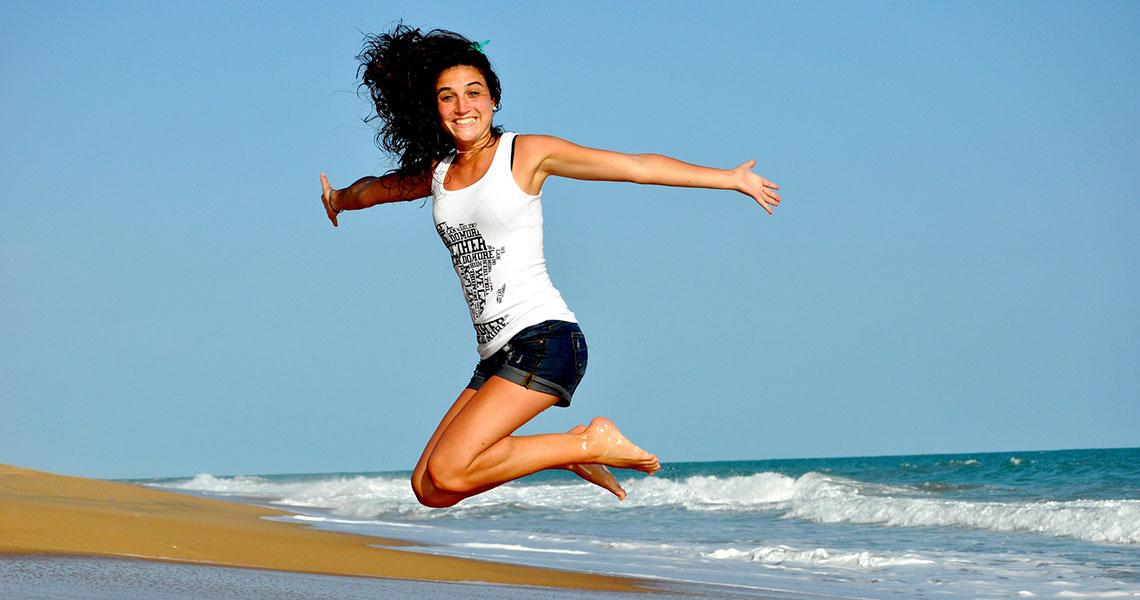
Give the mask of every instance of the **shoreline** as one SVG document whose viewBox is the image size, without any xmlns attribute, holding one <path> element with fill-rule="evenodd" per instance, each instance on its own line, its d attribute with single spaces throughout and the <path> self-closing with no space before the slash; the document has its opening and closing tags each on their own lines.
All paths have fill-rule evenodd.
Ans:
<svg viewBox="0 0 1140 600">
<path fill-rule="evenodd" d="M 158 490 L 130 483 L 78 478 L 0 465 L 0 555 L 96 556 L 175 563 L 327 575 L 388 578 L 440 582 L 473 582 L 611 592 L 653 592 L 644 581 L 623 577 L 537 568 L 403 551 L 396 548 L 418 545 L 405 541 L 314 529 L 301 524 L 263 518 L 293 515 L 288 511 Z"/>
</svg>

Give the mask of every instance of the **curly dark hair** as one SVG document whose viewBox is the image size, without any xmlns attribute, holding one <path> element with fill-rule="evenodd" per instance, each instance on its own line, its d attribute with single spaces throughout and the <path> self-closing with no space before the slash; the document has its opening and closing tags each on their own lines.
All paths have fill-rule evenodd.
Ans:
<svg viewBox="0 0 1140 600">
<path fill-rule="evenodd" d="M 454 150 L 454 142 L 441 125 L 437 106 L 435 85 L 438 75 L 443 71 L 457 65 L 471 66 L 479 70 L 485 79 L 496 110 L 501 109 L 501 85 L 485 54 L 468 39 L 458 33 L 437 29 L 425 33 L 399 23 L 388 33 L 366 36 L 363 50 L 356 58 L 362 63 L 358 70 L 361 91 L 367 90 L 374 105 L 374 113 L 365 118 L 366 123 L 379 118 L 382 124 L 375 137 L 377 146 L 399 159 L 399 165 L 390 172 L 401 175 L 416 175 L 429 171 L 434 161 L 439 161 Z M 491 132 L 496 138 L 502 134 L 502 128 L 496 126 Z"/>
</svg>

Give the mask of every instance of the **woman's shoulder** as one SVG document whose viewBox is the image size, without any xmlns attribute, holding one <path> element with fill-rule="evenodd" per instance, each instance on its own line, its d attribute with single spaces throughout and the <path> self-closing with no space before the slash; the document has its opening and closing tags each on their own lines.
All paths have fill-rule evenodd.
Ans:
<svg viewBox="0 0 1140 600">
<path fill-rule="evenodd" d="M 523 145 L 529 148 L 545 151 L 553 151 L 568 146 L 575 146 L 574 144 L 564 139 L 554 136 L 544 134 L 518 133 L 515 138 L 516 142 L 516 146 Z"/>
<path fill-rule="evenodd" d="M 516 152 L 524 151 L 522 152 L 544 154 L 561 142 L 565 142 L 556 137 L 542 134 L 522 133 L 515 133 L 511 132 L 514 136 L 512 142 Z"/>
<path fill-rule="evenodd" d="M 510 132 L 506 132 L 506 134 L 512 135 L 518 143 L 526 143 L 528 144 L 543 143 L 548 140 L 557 139 L 552 136 L 541 134 L 528 133 Z"/>
</svg>

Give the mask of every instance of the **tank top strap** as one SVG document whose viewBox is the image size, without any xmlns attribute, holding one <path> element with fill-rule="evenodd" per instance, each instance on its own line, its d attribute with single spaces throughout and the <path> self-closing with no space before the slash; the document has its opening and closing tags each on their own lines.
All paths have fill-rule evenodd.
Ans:
<svg viewBox="0 0 1140 600">
<path fill-rule="evenodd" d="M 511 159 L 513 141 L 516 135 L 514 132 L 504 132 L 499 139 L 492 165 L 488 168 L 498 177 L 504 177 L 513 178 Z"/>
</svg>

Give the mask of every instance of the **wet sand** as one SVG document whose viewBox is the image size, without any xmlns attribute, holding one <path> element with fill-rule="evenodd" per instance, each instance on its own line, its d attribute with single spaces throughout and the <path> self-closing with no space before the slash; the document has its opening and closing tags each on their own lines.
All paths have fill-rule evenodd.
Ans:
<svg viewBox="0 0 1140 600">
<path fill-rule="evenodd" d="M 137 561 L 81 560 L 83 556 L 127 558 L 191 565 L 209 565 L 292 572 L 302 574 L 396 578 L 437 582 L 473 582 L 581 590 L 635 593 L 645 591 L 644 582 L 626 578 L 491 563 L 396 550 L 408 542 L 309 529 L 301 525 L 262 518 L 289 515 L 285 511 L 161 491 L 126 483 L 69 477 L 0 465 L 0 558 L 5 569 L 18 569 L 22 565 L 54 565 L 61 576 L 51 580 L 66 586 L 72 574 L 85 572 L 83 565 L 104 565 L 104 570 L 137 568 L 152 573 L 159 567 L 127 567 Z M 390 597 L 409 597 L 417 593 L 405 587 Z M 518 597 L 536 597 L 534 588 L 522 588 Z M 119 585 L 119 578 L 111 577 L 104 584 Z M 191 569 L 184 572 L 202 574 L 213 570 Z M 596 596 L 573 594 L 559 597 L 580 598 Z"/>
<path fill-rule="evenodd" d="M 427 581 L 368 577 L 352 577 L 254 569 L 248 569 L 93 556 L 31 555 L 0 554 L 0 598 L 7 600 L 44 600 L 62 598 L 73 600 L 231 600 L 235 598 L 309 600 L 392 600 L 453 598 L 467 600 L 647 600 L 653 598 L 704 598 L 722 600 L 739 596 L 690 594 L 683 590 L 666 596 L 641 592 L 613 592 L 500 584 Z"/>
</svg>

